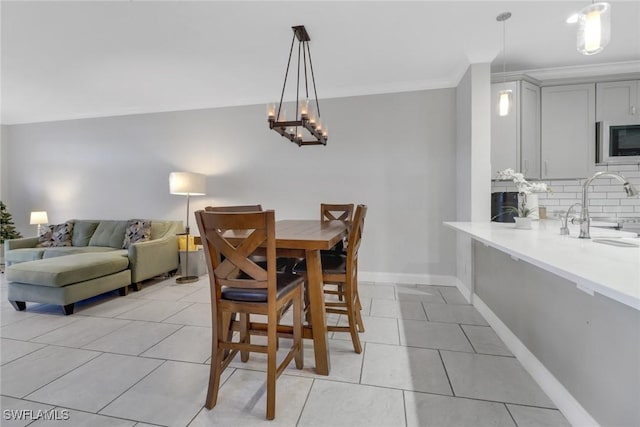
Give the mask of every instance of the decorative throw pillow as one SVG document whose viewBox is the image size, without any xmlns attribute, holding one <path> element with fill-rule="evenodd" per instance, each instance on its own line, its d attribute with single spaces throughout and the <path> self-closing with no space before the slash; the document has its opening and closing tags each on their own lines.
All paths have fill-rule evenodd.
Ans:
<svg viewBox="0 0 640 427">
<path fill-rule="evenodd" d="M 151 220 L 133 219 L 129 220 L 127 228 L 125 232 L 125 236 L 124 241 L 122 248 L 127 249 L 131 244 L 145 241 L 150 240 L 151 236 Z"/>
<path fill-rule="evenodd" d="M 43 228 L 39 236 L 39 246 L 46 247 L 72 246 L 72 236 L 74 224 L 73 222 L 67 222 L 63 224 L 53 225 Z"/>
</svg>

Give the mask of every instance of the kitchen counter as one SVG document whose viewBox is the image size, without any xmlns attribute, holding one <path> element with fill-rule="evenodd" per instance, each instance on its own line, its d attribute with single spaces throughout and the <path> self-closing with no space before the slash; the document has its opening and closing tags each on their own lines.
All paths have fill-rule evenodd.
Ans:
<svg viewBox="0 0 640 427">
<path fill-rule="evenodd" d="M 485 223 L 451 222 L 445 225 L 471 237 L 472 257 L 472 303 L 572 425 L 607 426 L 640 426 L 640 365 L 640 247 L 618 247 L 595 242 L 598 237 L 640 243 L 635 233 L 591 227 L 591 239 L 578 239 L 578 225 L 570 226 L 571 236 L 560 236 L 560 221 L 547 219 L 534 222 L 532 230 L 516 229 L 513 223 Z"/>
<path fill-rule="evenodd" d="M 598 293 L 640 311 L 640 247 L 620 247 L 594 242 L 598 238 L 612 238 L 640 244 L 640 240 L 635 233 L 591 227 L 591 239 L 577 239 L 579 226 L 570 226 L 571 236 L 563 236 L 559 234 L 560 221 L 547 219 L 534 222 L 531 230 L 516 229 L 513 223 L 479 222 L 445 222 L 446 226 L 469 235 L 475 240 L 506 253 L 515 258 L 529 263 L 575 283 L 579 289 L 590 294 Z"/>
</svg>

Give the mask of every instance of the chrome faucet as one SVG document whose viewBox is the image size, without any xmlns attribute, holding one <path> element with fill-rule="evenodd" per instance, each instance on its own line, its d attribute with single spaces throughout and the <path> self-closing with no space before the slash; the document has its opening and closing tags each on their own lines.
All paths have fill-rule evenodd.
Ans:
<svg viewBox="0 0 640 427">
<path fill-rule="evenodd" d="M 588 190 L 591 183 L 594 179 L 601 177 L 610 177 L 616 179 L 622 183 L 627 197 L 637 196 L 639 194 L 637 189 L 622 176 L 612 172 L 606 172 L 602 171 L 594 174 L 589 178 L 588 177 L 583 185 L 582 206 L 580 217 L 580 231 L 579 238 L 590 238 L 590 234 L 589 230 L 590 226 L 590 217 L 588 209 L 589 202 L 588 201 Z"/>
<path fill-rule="evenodd" d="M 581 205 L 580 203 L 575 203 L 569 207 L 563 219 L 562 216 L 560 217 L 561 223 L 560 234 L 563 235 L 568 235 L 570 234 L 568 226 L 568 218 L 570 214 L 574 207 Z"/>
</svg>

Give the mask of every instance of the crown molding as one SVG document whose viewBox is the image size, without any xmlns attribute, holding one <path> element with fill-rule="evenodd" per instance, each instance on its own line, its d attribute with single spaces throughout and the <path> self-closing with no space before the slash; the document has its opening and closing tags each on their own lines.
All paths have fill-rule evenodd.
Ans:
<svg viewBox="0 0 640 427">
<path fill-rule="evenodd" d="M 608 81 L 640 79 L 640 61 L 627 61 L 625 62 L 610 63 L 581 66 L 571 66 L 551 68 L 524 70 L 504 73 L 493 73 L 491 77 L 492 83 L 498 83 L 504 81 L 526 80 L 539 86 L 547 86 L 560 84 L 573 83 L 601 82 Z"/>
<path fill-rule="evenodd" d="M 541 81 L 545 85 L 566 80 L 573 80 L 592 81 L 619 80 L 622 78 L 640 78 L 640 61 L 626 61 L 628 62 L 609 63 L 583 66 L 573 66 L 532 70 L 523 71 L 523 73 L 537 80 Z"/>
</svg>

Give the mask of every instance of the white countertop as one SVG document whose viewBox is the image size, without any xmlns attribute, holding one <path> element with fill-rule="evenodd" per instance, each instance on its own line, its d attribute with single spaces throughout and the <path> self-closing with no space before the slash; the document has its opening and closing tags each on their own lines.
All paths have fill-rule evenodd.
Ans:
<svg viewBox="0 0 640 427">
<path fill-rule="evenodd" d="M 560 221 L 547 219 L 534 222 L 531 230 L 516 229 L 513 223 L 479 222 L 444 222 L 446 226 L 467 234 L 477 241 L 506 253 L 517 259 L 527 262 L 573 282 L 582 290 L 590 294 L 596 292 L 640 311 L 640 247 L 620 247 L 594 242 L 593 239 L 610 237 L 640 244 L 640 238 L 634 233 L 603 229 L 592 227 L 590 232 L 592 239 L 577 239 L 579 226 L 570 226 L 571 236 L 560 236 Z"/>
</svg>

